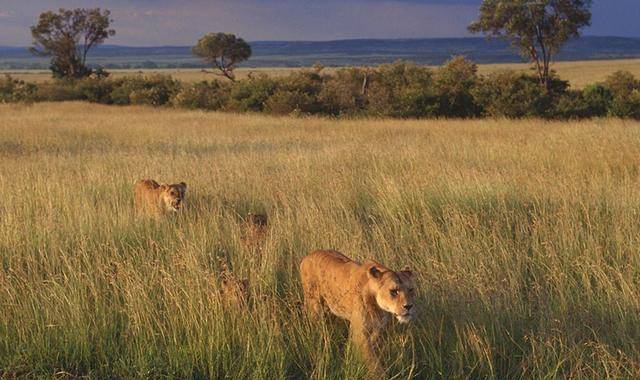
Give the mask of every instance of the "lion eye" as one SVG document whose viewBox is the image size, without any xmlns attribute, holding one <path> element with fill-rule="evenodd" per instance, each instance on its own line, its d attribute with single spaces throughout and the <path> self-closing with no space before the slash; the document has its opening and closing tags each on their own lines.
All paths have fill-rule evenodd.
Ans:
<svg viewBox="0 0 640 380">
<path fill-rule="evenodd" d="M 389 291 L 391 292 L 390 293 L 392 297 L 393 297 L 397 296 L 398 292 L 398 290 L 397 289 L 393 289 Z"/>
</svg>

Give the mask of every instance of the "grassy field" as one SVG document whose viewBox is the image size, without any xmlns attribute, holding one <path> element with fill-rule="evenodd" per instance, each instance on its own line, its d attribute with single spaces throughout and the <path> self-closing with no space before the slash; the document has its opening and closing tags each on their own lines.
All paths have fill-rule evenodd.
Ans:
<svg viewBox="0 0 640 380">
<path fill-rule="evenodd" d="M 397 269 L 409 264 L 417 274 L 419 319 L 411 327 L 393 324 L 382 345 L 382 356 L 391 378 L 637 378 L 640 374 L 640 191 L 640 122 L 611 120 L 557 123 L 532 120 L 425 121 L 297 119 L 71 103 L 0 106 L 0 377 L 185 378 L 290 379 L 363 379 L 367 377 L 354 349 L 347 344 L 346 324 L 332 319 L 308 321 L 300 310 L 301 290 L 297 266 L 303 255 L 317 248 L 336 248 L 357 259 L 375 258 Z M 158 222 L 135 216 L 131 191 L 135 180 L 146 177 L 187 183 L 189 208 L 179 216 Z M 221 257 L 239 277 L 249 279 L 251 298 L 247 307 L 223 301 L 218 288 Z M 243 244 L 241 216 L 249 212 L 267 212 L 271 224 L 262 249 Z"/>
<path fill-rule="evenodd" d="M 623 60 L 605 60 L 591 61 L 557 62 L 553 67 L 562 78 L 569 81 L 573 88 L 581 88 L 588 84 L 602 81 L 609 75 L 618 70 L 626 70 L 632 72 L 635 76 L 640 77 L 640 59 L 627 59 Z M 175 78 L 187 82 L 195 82 L 203 80 L 210 80 L 221 77 L 198 69 L 170 69 L 160 70 L 111 70 L 113 77 L 120 77 L 137 73 L 152 74 L 156 73 L 169 74 Z M 40 82 L 51 80 L 51 74 L 47 71 L 0 71 L 30 82 Z M 251 69 L 237 69 L 237 78 L 245 78 L 249 72 L 262 73 L 274 76 L 282 76 L 299 69 L 295 68 L 255 68 Z M 484 74 L 504 70 L 530 71 L 530 64 L 488 64 L 479 66 L 479 72 Z M 329 73 L 335 70 L 335 68 L 325 68 L 325 72 Z"/>
</svg>

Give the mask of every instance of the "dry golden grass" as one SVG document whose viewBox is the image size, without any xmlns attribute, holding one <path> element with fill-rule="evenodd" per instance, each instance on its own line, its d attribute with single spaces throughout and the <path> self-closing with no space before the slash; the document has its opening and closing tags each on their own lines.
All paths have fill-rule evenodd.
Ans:
<svg viewBox="0 0 640 380">
<path fill-rule="evenodd" d="M 300 310 L 301 292 L 297 266 L 303 255 L 317 248 L 336 248 L 357 259 L 371 257 L 397 268 L 407 264 L 414 268 L 419 286 L 419 321 L 409 328 L 394 326 L 381 345 L 389 375 L 401 378 L 632 378 L 640 376 L 640 250 L 640 123 L 609 119 L 565 123 L 534 120 L 419 121 L 298 119 L 72 103 L 0 106 L 0 378 L 86 375 L 95 378 L 149 378 L 358 379 L 366 376 L 355 352 L 348 348 L 345 325 L 336 320 L 308 321 Z M 135 180 L 147 177 L 188 183 L 188 211 L 160 222 L 135 217 L 131 191 Z M 250 301 L 246 307 L 220 299 L 220 257 L 239 278 L 249 278 Z M 250 212 L 269 214 L 269 227 L 261 250 L 243 243 L 243 216 Z"/>
<path fill-rule="evenodd" d="M 572 88 L 582 88 L 586 85 L 604 81 L 608 76 L 617 71 L 621 70 L 625 70 L 633 73 L 636 77 L 640 77 L 640 59 L 623 59 L 621 60 L 601 60 L 587 61 L 557 62 L 553 64 L 552 69 L 555 70 L 562 79 L 568 80 Z M 480 73 L 489 73 L 507 69 L 510 70 L 529 71 L 531 66 L 527 64 L 490 64 L 479 66 Z"/>
<path fill-rule="evenodd" d="M 581 88 L 588 84 L 602 81 L 609 75 L 618 70 L 627 70 L 640 78 L 640 59 L 626 59 L 622 60 L 606 60 L 563 62 L 554 63 L 553 68 L 562 78 L 569 81 L 573 88 Z M 110 70 L 114 78 L 140 73 L 149 74 L 170 74 L 176 79 L 186 82 L 194 82 L 205 80 L 221 79 L 219 76 L 212 74 L 210 69 L 207 73 L 199 69 L 169 69 L 165 70 Z M 8 73 L 17 78 L 32 82 L 41 82 L 52 79 L 49 71 L 0 71 L 0 73 Z M 237 69 L 237 78 L 245 78 L 250 72 L 266 74 L 272 76 L 283 76 L 300 69 L 294 68 L 258 68 L 254 69 Z M 530 71 L 530 64 L 488 64 L 479 66 L 479 72 L 484 74 L 504 70 Z M 336 70 L 336 68 L 325 68 L 324 72 L 329 73 Z"/>
</svg>

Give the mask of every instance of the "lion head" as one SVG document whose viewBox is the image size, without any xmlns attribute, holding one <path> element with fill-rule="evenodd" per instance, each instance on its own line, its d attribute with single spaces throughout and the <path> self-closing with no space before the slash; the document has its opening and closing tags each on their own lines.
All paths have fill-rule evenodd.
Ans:
<svg viewBox="0 0 640 380">
<path fill-rule="evenodd" d="M 173 184 L 169 185 L 165 184 L 160 185 L 160 197 L 163 203 L 167 210 L 175 212 L 179 211 L 182 207 L 187 185 L 183 182 L 177 184 Z"/>
<path fill-rule="evenodd" d="M 389 269 L 378 263 L 369 261 L 365 265 L 369 279 L 370 287 L 375 293 L 376 302 L 381 309 L 394 315 L 399 322 L 404 323 L 410 322 L 415 317 L 414 298 L 414 292 L 413 273 L 407 268 L 397 272 Z"/>
</svg>

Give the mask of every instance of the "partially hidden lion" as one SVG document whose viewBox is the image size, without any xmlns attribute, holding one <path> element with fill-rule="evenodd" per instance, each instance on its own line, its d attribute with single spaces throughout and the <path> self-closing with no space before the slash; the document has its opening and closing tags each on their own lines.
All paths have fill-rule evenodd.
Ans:
<svg viewBox="0 0 640 380">
<path fill-rule="evenodd" d="M 240 279 L 229 267 L 224 260 L 220 259 L 221 273 L 220 271 L 219 279 L 220 293 L 227 304 L 237 307 L 242 307 L 247 305 L 249 300 L 249 283 L 248 279 Z"/>
<path fill-rule="evenodd" d="M 158 217 L 163 214 L 167 213 L 176 212 L 183 208 L 185 194 L 187 186 L 184 182 L 176 184 L 160 184 L 154 180 L 150 179 L 144 179 L 137 182 L 134 187 L 135 203 L 136 209 L 141 212 L 146 212 Z"/>
<path fill-rule="evenodd" d="M 303 259 L 300 265 L 300 271 L 304 294 L 305 307 L 312 316 L 322 312 L 322 304 L 326 305 L 333 314 L 350 322 L 350 338 L 361 351 L 370 371 L 379 378 L 384 376 L 384 371 L 376 354 L 376 342 L 393 315 L 401 323 L 408 323 L 415 317 L 413 273 L 407 268 L 396 272 L 374 261 L 369 261 L 359 264 L 339 252 L 330 250 L 319 250 L 311 253 Z"/>
</svg>

